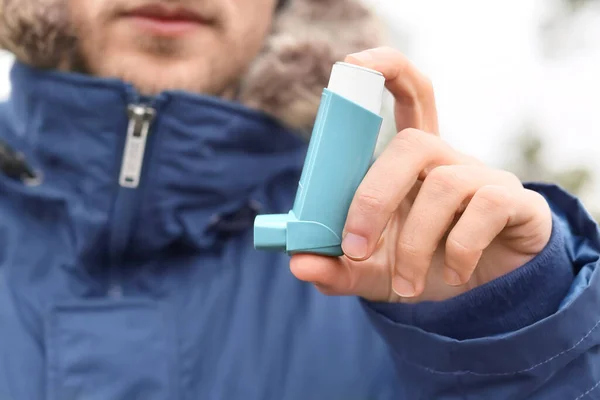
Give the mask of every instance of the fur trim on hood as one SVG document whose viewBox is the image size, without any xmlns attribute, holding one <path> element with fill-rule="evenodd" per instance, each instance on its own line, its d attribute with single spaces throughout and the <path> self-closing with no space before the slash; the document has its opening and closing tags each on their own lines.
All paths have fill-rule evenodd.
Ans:
<svg viewBox="0 0 600 400">
<path fill-rule="evenodd" d="M 382 25 L 360 0 L 290 0 L 287 5 L 278 12 L 272 30 L 263 50 L 255 60 L 243 80 L 239 92 L 239 102 L 272 115 L 291 127 L 305 132 L 311 129 L 318 107 L 322 90 L 327 84 L 332 65 L 347 54 L 380 45 L 382 36 L 380 30 Z M 71 56 L 76 40 L 70 29 L 66 0 L 0 0 L 0 47 L 12 52 L 22 62 L 41 68 L 63 68 L 71 64 Z"/>
<path fill-rule="evenodd" d="M 305 131 L 311 129 L 319 104 L 323 88 L 327 85 L 332 66 L 336 62 L 342 60 L 348 54 L 374 47 L 382 44 L 381 22 L 377 20 L 373 13 L 357 0 L 292 0 L 276 19 L 271 36 L 268 38 L 265 49 L 252 65 L 241 88 L 240 101 L 248 106 L 260 109 L 275 116 L 292 127 Z"/>
</svg>

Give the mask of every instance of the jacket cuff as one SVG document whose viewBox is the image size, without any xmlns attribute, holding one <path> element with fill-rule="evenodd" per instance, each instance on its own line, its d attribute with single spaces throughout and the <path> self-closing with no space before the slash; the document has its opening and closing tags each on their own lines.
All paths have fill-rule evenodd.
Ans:
<svg viewBox="0 0 600 400">
<path fill-rule="evenodd" d="M 459 376 L 463 385 L 474 385 L 481 388 L 482 382 L 499 382 L 512 377 L 515 382 L 515 396 L 522 394 L 524 389 L 533 390 L 548 381 L 553 374 L 598 345 L 600 338 L 600 276 L 597 266 L 600 261 L 600 228 L 577 199 L 554 185 L 536 184 L 528 186 L 540 193 L 548 200 L 553 211 L 556 230 L 564 233 L 564 243 L 569 260 L 567 264 L 575 271 L 576 275 L 567 294 L 553 314 L 518 330 L 476 339 L 458 340 L 434 333 L 429 333 L 418 327 L 399 322 L 376 309 L 376 305 L 366 302 L 364 308 L 374 326 L 389 347 L 401 374 L 422 374 L 435 382 L 455 388 Z M 586 358 L 581 361 L 588 369 L 578 373 L 589 372 L 590 359 Z"/>
<path fill-rule="evenodd" d="M 556 312 L 569 290 L 574 278 L 574 273 L 565 244 L 565 233 L 557 219 L 553 215 L 553 228 L 550 241 L 542 251 L 528 263 L 506 275 L 461 295 L 442 302 L 424 302 L 416 304 L 376 303 L 365 302 L 373 311 L 397 323 L 413 326 L 428 332 L 459 340 L 479 338 L 515 331 L 532 324 Z"/>
</svg>

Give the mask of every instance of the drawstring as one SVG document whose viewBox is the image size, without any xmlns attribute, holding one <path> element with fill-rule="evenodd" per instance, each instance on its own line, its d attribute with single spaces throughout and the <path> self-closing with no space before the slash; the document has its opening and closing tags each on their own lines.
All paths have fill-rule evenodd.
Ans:
<svg viewBox="0 0 600 400">
<path fill-rule="evenodd" d="M 22 153 L 17 152 L 11 148 L 8 144 L 1 140 L 0 141 L 0 173 L 12 179 L 20 181 L 27 184 L 37 181 L 36 173 L 33 170 L 27 163 Z"/>
</svg>

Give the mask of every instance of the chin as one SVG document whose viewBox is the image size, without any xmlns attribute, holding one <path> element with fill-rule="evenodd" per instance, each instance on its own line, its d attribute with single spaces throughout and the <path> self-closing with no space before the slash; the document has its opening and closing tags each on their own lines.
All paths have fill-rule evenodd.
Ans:
<svg viewBox="0 0 600 400">
<path fill-rule="evenodd" d="M 220 95 L 230 87 L 231 83 L 224 70 L 219 73 L 210 67 L 209 59 L 183 59 L 179 57 L 142 53 L 130 53 L 124 54 L 105 55 L 103 59 L 95 63 L 96 68 L 93 68 L 92 73 L 99 76 L 117 78 L 131 84 L 143 95 L 154 95 L 167 90 L 181 90 L 201 94 Z"/>
<path fill-rule="evenodd" d="M 210 32 L 204 31 L 200 34 L 178 39 L 150 36 L 142 36 L 119 25 L 119 29 L 106 31 L 102 34 L 83 36 L 88 39 L 79 43 L 79 56 L 82 72 L 97 76 L 120 79 L 133 85 L 143 95 L 153 95 L 168 90 L 179 90 L 203 94 L 219 95 L 225 91 L 240 72 L 234 68 L 236 63 L 231 63 L 227 44 Z"/>
</svg>

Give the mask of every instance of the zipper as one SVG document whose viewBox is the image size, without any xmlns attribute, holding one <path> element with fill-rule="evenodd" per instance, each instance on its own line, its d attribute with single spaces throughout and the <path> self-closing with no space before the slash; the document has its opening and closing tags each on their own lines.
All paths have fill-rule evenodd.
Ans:
<svg viewBox="0 0 600 400">
<path fill-rule="evenodd" d="M 141 102 L 137 101 L 127 106 L 128 121 L 125 142 L 121 158 L 120 170 L 116 197 L 114 203 L 110 227 L 110 269 L 107 296 L 117 298 L 123 296 L 122 260 L 130 240 L 139 207 L 139 198 L 144 182 L 143 176 L 148 163 L 144 161 L 147 157 L 153 140 L 149 140 L 151 133 L 151 127 L 157 116 L 156 106 L 157 102 Z"/>
<path fill-rule="evenodd" d="M 156 109 L 144 104 L 134 104 L 128 106 L 128 111 L 129 121 L 126 141 L 122 161 L 119 182 L 121 187 L 136 189 L 139 185 L 147 142 L 147 138 L 150 130 L 150 125 L 155 117 L 156 113 Z"/>
</svg>

